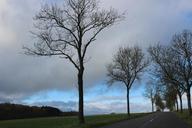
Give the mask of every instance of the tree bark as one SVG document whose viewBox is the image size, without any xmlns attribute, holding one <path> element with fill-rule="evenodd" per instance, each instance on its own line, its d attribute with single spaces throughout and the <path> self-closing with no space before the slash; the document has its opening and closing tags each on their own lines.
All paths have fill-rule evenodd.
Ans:
<svg viewBox="0 0 192 128">
<path fill-rule="evenodd" d="M 154 112 L 154 104 L 152 100 L 151 104 L 152 102 L 152 112 Z"/>
<path fill-rule="evenodd" d="M 127 112 L 128 116 L 130 116 L 130 112 L 129 99 L 129 87 L 127 85 Z"/>
<path fill-rule="evenodd" d="M 188 106 L 189 116 L 192 116 L 191 105 L 191 96 L 190 89 L 191 88 L 187 89 L 187 98 Z"/>
<path fill-rule="evenodd" d="M 182 114 L 183 110 L 182 97 L 182 95 L 180 94 L 178 94 L 180 102 L 180 111 Z"/>
<path fill-rule="evenodd" d="M 178 112 L 179 109 L 178 104 L 177 98 L 175 101 L 176 103 L 176 111 Z"/>
<path fill-rule="evenodd" d="M 79 111 L 78 115 L 79 119 L 79 123 L 81 124 L 85 123 L 84 114 L 84 106 L 83 102 L 84 104 L 83 90 L 83 74 L 84 70 L 83 66 L 82 66 L 79 71 L 78 74 L 78 82 L 79 96 Z"/>
</svg>

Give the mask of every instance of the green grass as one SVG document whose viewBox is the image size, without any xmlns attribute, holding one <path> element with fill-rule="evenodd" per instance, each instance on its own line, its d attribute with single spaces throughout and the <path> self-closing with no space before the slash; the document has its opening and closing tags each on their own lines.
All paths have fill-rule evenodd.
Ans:
<svg viewBox="0 0 192 128">
<path fill-rule="evenodd" d="M 133 114 L 129 117 L 128 118 L 126 114 L 118 114 L 104 115 L 92 116 L 88 116 L 84 119 L 86 119 L 86 124 L 84 125 L 78 125 L 78 121 L 77 117 L 60 117 L 44 118 L 26 119 L 14 120 L 0 121 L 0 128 L 94 128 L 96 127 L 105 125 L 120 121 L 124 120 L 129 119 L 140 117 L 145 115 L 147 115 L 143 113 L 141 114 Z"/>
<path fill-rule="evenodd" d="M 178 112 L 176 113 L 179 117 L 187 122 L 191 127 L 192 128 L 192 117 L 190 117 L 188 111 L 186 110 L 184 110 L 183 113 Z"/>
</svg>

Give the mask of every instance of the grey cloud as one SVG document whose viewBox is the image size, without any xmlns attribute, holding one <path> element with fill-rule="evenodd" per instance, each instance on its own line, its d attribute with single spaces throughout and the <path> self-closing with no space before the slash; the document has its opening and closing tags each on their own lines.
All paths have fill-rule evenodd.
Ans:
<svg viewBox="0 0 192 128">
<path fill-rule="evenodd" d="M 19 101 L 23 98 L 23 94 L 9 94 L 9 95 L 5 93 L 2 93 L 1 91 L 0 96 L 0 103 L 5 103 L 3 102 L 10 103 L 14 103 L 21 102 Z"/>
</svg>

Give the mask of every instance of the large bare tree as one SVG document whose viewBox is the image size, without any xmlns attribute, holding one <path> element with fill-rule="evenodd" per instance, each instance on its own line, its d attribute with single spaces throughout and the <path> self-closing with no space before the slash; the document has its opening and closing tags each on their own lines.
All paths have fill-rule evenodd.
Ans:
<svg viewBox="0 0 192 128">
<path fill-rule="evenodd" d="M 103 30 L 111 26 L 116 22 L 122 19 L 124 17 L 118 14 L 118 12 L 113 9 L 108 10 L 100 10 L 98 5 L 99 1 L 97 0 L 65 0 L 63 5 L 56 5 L 58 4 L 50 5 L 47 4 L 41 8 L 39 13 L 34 17 L 35 23 L 35 27 L 37 28 L 34 34 L 38 39 L 36 43 L 34 43 L 34 47 L 24 47 L 26 55 L 49 56 L 58 56 L 62 58 L 66 59 L 72 63 L 77 70 L 78 74 L 78 80 L 79 102 L 79 117 L 80 123 L 84 123 L 83 98 L 83 80 L 84 68 L 85 70 L 84 64 L 86 61 L 86 54 L 87 50 L 91 43 L 95 41 L 98 34 Z"/>
<path fill-rule="evenodd" d="M 107 66 L 107 71 L 108 71 L 107 75 L 109 79 L 108 82 L 111 86 L 114 82 L 120 82 L 124 84 L 126 86 L 127 90 L 127 111 L 128 115 L 130 115 L 129 98 L 129 93 L 132 86 L 135 80 L 139 80 L 142 73 L 147 66 L 148 65 L 148 61 L 146 61 L 144 54 L 140 48 L 136 46 L 134 47 L 123 47 L 119 48 L 119 49 L 115 56 L 114 54 L 113 62 Z"/>
</svg>

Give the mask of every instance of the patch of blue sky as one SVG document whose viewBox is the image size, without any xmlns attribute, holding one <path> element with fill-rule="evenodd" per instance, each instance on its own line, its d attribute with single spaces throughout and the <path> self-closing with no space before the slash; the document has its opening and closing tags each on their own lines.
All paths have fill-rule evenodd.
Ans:
<svg viewBox="0 0 192 128">
<path fill-rule="evenodd" d="M 192 21 L 192 11 L 188 11 L 183 13 L 185 14 L 183 16 L 190 21 Z"/>
<path fill-rule="evenodd" d="M 184 13 L 183 11 L 182 17 L 183 21 L 182 19 L 183 25 L 185 28 L 183 29 L 187 29 L 191 30 L 192 28 L 192 11 L 185 11 Z"/>
<path fill-rule="evenodd" d="M 70 101 L 77 101 L 77 95 L 75 91 L 66 91 L 52 90 L 48 90 L 46 91 L 42 91 L 35 94 L 24 100 L 22 101 L 25 103 L 31 104 L 37 102 L 42 102 L 57 101 L 69 102 Z"/>
<path fill-rule="evenodd" d="M 91 88 L 85 89 L 85 93 L 84 97 L 85 103 L 88 102 L 97 102 L 104 103 L 121 102 L 125 102 L 126 104 L 126 87 L 122 85 L 119 85 L 119 83 L 115 84 L 117 85 L 112 86 L 108 87 L 110 86 L 104 84 L 100 84 L 96 85 Z M 72 101 L 77 102 L 78 100 L 78 94 L 77 90 L 66 91 L 54 90 L 49 90 L 45 91 L 42 91 L 35 94 L 31 96 L 24 100 L 23 101 L 23 102 L 28 104 L 32 104 L 36 102 L 50 102 L 55 101 L 68 102 Z M 137 87 L 136 89 L 132 89 L 130 93 L 130 101 L 136 103 L 144 102 L 143 101 L 144 99 L 142 93 L 143 95 L 143 87 Z"/>
<path fill-rule="evenodd" d="M 108 85 L 102 84 L 97 85 L 92 88 L 89 89 L 85 94 L 85 102 L 89 102 L 92 101 L 108 103 L 115 102 L 125 102 L 126 100 L 126 96 L 127 92 L 126 91 L 126 87 L 122 85 L 119 85 L 119 82 L 118 84 L 110 87 Z M 144 85 L 141 86 L 136 88 L 133 88 L 130 92 L 130 100 L 133 102 L 138 102 L 136 103 L 142 102 L 146 99 L 143 97 Z"/>
</svg>

